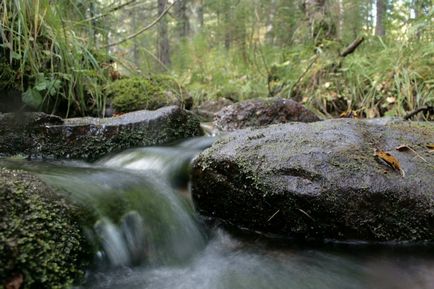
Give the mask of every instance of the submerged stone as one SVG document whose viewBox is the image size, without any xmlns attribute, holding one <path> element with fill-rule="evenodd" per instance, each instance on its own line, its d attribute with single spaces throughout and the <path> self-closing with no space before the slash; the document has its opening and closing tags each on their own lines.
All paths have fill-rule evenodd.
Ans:
<svg viewBox="0 0 434 289">
<path fill-rule="evenodd" d="M 23 284 L 22 288 L 26 289 L 33 288 L 67 288 L 76 280 L 83 277 L 85 267 L 89 259 L 88 245 L 78 224 L 79 212 L 76 208 L 66 202 L 51 189 L 36 177 L 25 172 L 9 170 L 0 168 L 0 286 L 11 286 L 19 281 Z"/>
<path fill-rule="evenodd" d="M 273 125 L 266 128 L 240 130 L 223 137 L 209 149 L 205 151 L 194 161 L 192 176 L 192 194 L 195 205 L 201 214 L 243 228 L 268 234 L 275 234 L 289 238 L 382 241 L 434 241 L 434 154 L 425 146 L 434 141 L 434 123 L 425 123 L 390 121 L 385 122 L 350 119 L 336 119 L 307 124 L 297 123 Z M 390 153 L 398 161 L 403 172 L 392 168 L 374 154 L 375 149 Z M 394 148 L 405 144 L 412 149 L 399 151 Z"/>
<path fill-rule="evenodd" d="M 166 144 L 181 139 L 202 134 L 199 122 L 192 114 L 176 106 L 170 106 L 153 111 L 138 111 L 124 114 L 120 116 L 108 118 L 88 118 L 62 119 L 41 113 L 9 114 L 0 115 L 0 155 L 12 155 L 23 154 L 30 157 L 42 157 L 66 159 L 79 159 L 93 161 L 111 152 L 116 152 L 133 147 Z"/>
<path fill-rule="evenodd" d="M 215 126 L 222 131 L 230 131 L 250 127 L 257 127 L 280 123 L 295 122 L 313 122 L 321 120 L 316 115 L 307 109 L 301 104 L 290 99 L 286 99 L 275 97 L 276 98 L 253 99 L 240 102 L 225 107 L 215 115 Z"/>
</svg>

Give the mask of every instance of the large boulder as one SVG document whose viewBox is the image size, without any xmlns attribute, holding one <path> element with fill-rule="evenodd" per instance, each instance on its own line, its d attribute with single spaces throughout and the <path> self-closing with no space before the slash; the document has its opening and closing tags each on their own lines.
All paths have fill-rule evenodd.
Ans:
<svg viewBox="0 0 434 289">
<path fill-rule="evenodd" d="M 292 122 L 312 122 L 321 120 L 318 117 L 299 103 L 292 100 L 277 97 L 273 98 L 255 99 L 244 101 L 227 106 L 215 114 L 215 125 L 219 130 L 228 131 L 250 127 L 255 127 L 264 126 L 272 124 Z"/>
<path fill-rule="evenodd" d="M 21 171 L 14 171 L 0 168 L 0 287 L 29 289 L 34 288 L 66 288 L 76 280 L 84 276 L 84 270 L 90 257 L 88 244 L 83 236 L 78 220 L 80 215 L 79 210 L 66 202 L 36 177 Z"/>
<path fill-rule="evenodd" d="M 201 214 L 243 228 L 268 234 L 275 234 L 290 238 L 381 241 L 434 240 L 434 154 L 426 146 L 434 141 L 434 123 L 364 121 L 353 119 L 336 119 L 307 124 L 303 123 L 294 123 L 275 125 L 260 129 L 245 129 L 228 134 L 203 153 L 194 161 L 192 175 L 192 194 L 195 205 Z M 374 157 L 374 149 L 390 153 L 393 157 L 388 161 L 398 160 L 403 171 L 390 167 L 379 157 Z M 395 149 L 404 144 L 400 151 Z"/>
<path fill-rule="evenodd" d="M 40 157 L 70 159 L 80 159 L 90 161 L 96 160 L 108 153 L 120 151 L 132 147 L 145 146 L 170 143 L 183 138 L 200 135 L 202 131 L 198 119 L 188 112 L 176 106 L 169 106 L 153 111 L 138 111 L 124 114 L 120 116 L 108 118 L 89 118 L 61 119 L 57 117 L 47 115 L 42 113 L 0 114 L 0 155 L 11 155 L 22 154 L 32 157 Z"/>
</svg>

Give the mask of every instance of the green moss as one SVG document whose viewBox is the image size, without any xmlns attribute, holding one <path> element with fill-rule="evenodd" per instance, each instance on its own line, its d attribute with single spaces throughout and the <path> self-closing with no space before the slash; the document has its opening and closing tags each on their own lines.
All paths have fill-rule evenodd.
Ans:
<svg viewBox="0 0 434 289">
<path fill-rule="evenodd" d="M 59 197 L 48 187 L 37 178 L 25 172 L 0 169 L 0 261 L 0 280 L 6 280 L 15 274 L 22 274 L 24 278 L 24 289 L 35 288 L 65 288 L 70 286 L 74 280 L 83 276 L 83 268 L 87 259 L 85 242 L 80 231 L 80 227 L 77 222 L 78 211 Z"/>
<path fill-rule="evenodd" d="M 150 110 L 154 110 L 163 106 L 177 103 L 182 104 L 186 98 L 186 93 L 182 87 L 173 79 L 168 76 L 162 75 L 156 75 L 147 78 L 139 77 L 135 77 L 118 80 L 110 84 L 107 88 L 107 95 L 112 98 L 112 105 L 116 112 L 127 112 L 144 109 Z"/>
</svg>

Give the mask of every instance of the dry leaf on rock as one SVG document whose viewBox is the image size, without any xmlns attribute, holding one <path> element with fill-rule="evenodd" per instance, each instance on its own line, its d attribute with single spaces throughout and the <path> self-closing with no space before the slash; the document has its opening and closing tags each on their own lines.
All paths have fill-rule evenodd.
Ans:
<svg viewBox="0 0 434 289">
<path fill-rule="evenodd" d="M 381 150 L 375 150 L 375 152 L 374 156 L 380 159 L 391 167 L 395 170 L 400 172 L 404 177 L 405 175 L 405 173 L 403 169 L 401 168 L 399 160 L 395 157 L 389 153 Z"/>
</svg>

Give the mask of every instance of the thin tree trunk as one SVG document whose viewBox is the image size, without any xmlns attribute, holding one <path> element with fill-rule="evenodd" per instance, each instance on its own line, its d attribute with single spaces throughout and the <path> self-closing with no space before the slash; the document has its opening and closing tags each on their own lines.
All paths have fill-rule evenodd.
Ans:
<svg viewBox="0 0 434 289">
<path fill-rule="evenodd" d="M 197 9 L 197 15 L 200 28 L 203 28 L 204 26 L 204 4 L 203 0 L 200 0 Z"/>
<path fill-rule="evenodd" d="M 166 66 L 170 65 L 170 45 L 168 35 L 168 26 L 166 18 L 162 17 L 164 18 L 160 19 L 158 30 L 158 34 L 157 55 L 160 62 L 160 63 Z M 158 6 L 158 15 L 161 15 L 165 10 L 167 2 L 167 0 L 157 0 Z"/>
<path fill-rule="evenodd" d="M 386 9 L 386 0 L 377 0 L 376 3 L 376 18 L 375 35 L 378 36 L 384 36 L 385 34 L 385 30 L 384 21 Z"/>
<path fill-rule="evenodd" d="M 178 0 L 178 1 L 175 6 L 176 7 L 177 25 L 177 33 L 178 38 L 182 40 L 183 39 L 189 36 L 190 32 L 190 25 L 189 18 L 187 12 L 187 0 Z"/>
<path fill-rule="evenodd" d="M 274 37 L 273 24 L 276 12 L 277 4 L 277 0 L 271 0 L 271 1 L 268 14 L 267 16 L 266 25 L 266 39 L 267 43 L 272 44 L 274 41 Z"/>
<path fill-rule="evenodd" d="M 338 29 L 338 33 L 339 39 L 343 39 L 344 29 L 344 19 L 345 11 L 344 4 L 343 0 L 338 0 L 338 2 L 339 8 L 338 6 L 339 12 L 339 16 L 338 18 L 339 22 Z"/>
<path fill-rule="evenodd" d="M 92 32 L 92 45 L 96 47 L 97 45 L 97 36 L 96 25 L 96 21 L 94 18 L 91 22 Z M 90 5 L 89 9 L 90 13 L 90 17 L 92 18 L 94 17 L 96 13 L 95 12 L 95 3 L 91 2 Z"/>
<path fill-rule="evenodd" d="M 330 19 L 326 19 L 326 0 L 304 0 L 302 5 L 309 25 L 311 38 L 313 39 L 316 45 L 320 45 L 324 39 L 336 39 L 336 24 L 332 21 Z"/>
<path fill-rule="evenodd" d="M 139 53 L 138 44 L 138 40 L 139 39 L 135 38 L 133 40 L 133 46 L 132 50 L 133 58 L 134 63 L 137 65 L 139 64 Z M 136 31 L 137 29 L 137 11 L 134 9 L 132 9 L 129 14 L 130 14 L 130 18 L 132 19 L 132 31 Z"/>
<path fill-rule="evenodd" d="M 224 44 L 226 49 L 229 50 L 231 46 L 232 42 L 232 28 L 233 23 L 231 23 L 231 12 L 232 14 L 231 8 L 230 10 L 227 6 L 224 12 L 224 25 L 225 29 L 224 34 Z M 230 5 L 231 4 L 227 5 L 230 6 Z"/>
</svg>

